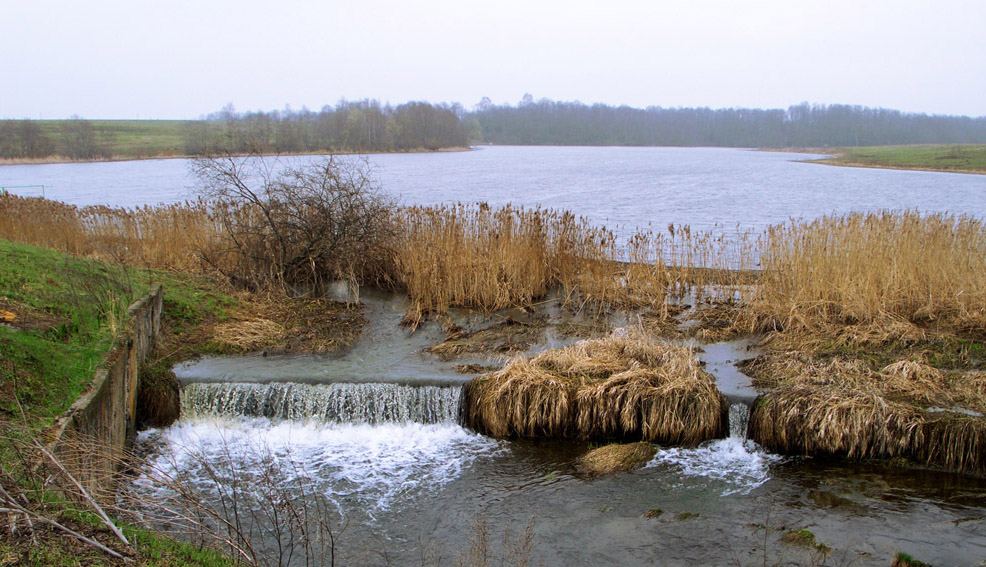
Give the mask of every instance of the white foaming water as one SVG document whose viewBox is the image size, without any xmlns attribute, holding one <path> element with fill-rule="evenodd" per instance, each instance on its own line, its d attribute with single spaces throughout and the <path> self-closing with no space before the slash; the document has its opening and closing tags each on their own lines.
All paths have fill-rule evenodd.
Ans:
<svg viewBox="0 0 986 567">
<path fill-rule="evenodd" d="M 733 403 L 729 409 L 730 437 L 707 442 L 694 449 L 677 448 L 661 449 L 647 466 L 652 467 L 664 465 L 679 466 L 685 475 L 704 477 L 724 482 L 729 486 L 723 492 L 723 496 L 733 494 L 746 494 L 761 485 L 769 479 L 769 465 L 780 460 L 779 456 L 768 453 L 754 442 L 745 438 L 749 419 L 749 407 L 742 403 Z"/>
<path fill-rule="evenodd" d="M 234 482 L 248 482 L 269 473 L 273 462 L 279 484 L 285 486 L 300 480 L 311 489 L 323 495 L 345 515 L 356 509 L 365 511 L 369 518 L 399 502 L 428 490 L 436 490 L 458 477 L 463 469 L 479 458 L 497 452 L 502 444 L 452 424 L 333 424 L 293 421 L 272 422 L 264 418 L 214 418 L 185 420 L 168 429 L 144 432 L 138 436 L 138 447 L 151 451 L 147 465 L 132 486 L 136 496 L 172 497 L 172 491 L 162 479 L 180 478 L 204 498 L 214 497 Z"/>
<path fill-rule="evenodd" d="M 373 424 L 386 422 L 397 423 L 453 423 L 458 420 L 460 408 L 461 386 L 412 386 L 382 383 L 362 383 L 304 384 L 275 382 L 268 384 L 246 383 L 195 383 L 187 385 L 182 392 L 182 414 L 194 418 L 249 416 L 276 419 Z"/>
<path fill-rule="evenodd" d="M 668 465 L 679 466 L 685 475 L 704 477 L 724 482 L 727 486 L 722 495 L 746 494 L 761 485 L 769 479 L 769 465 L 780 460 L 779 456 L 767 453 L 754 442 L 736 437 L 706 442 L 695 449 L 673 448 L 660 450 L 647 466 L 652 467 Z"/>
</svg>

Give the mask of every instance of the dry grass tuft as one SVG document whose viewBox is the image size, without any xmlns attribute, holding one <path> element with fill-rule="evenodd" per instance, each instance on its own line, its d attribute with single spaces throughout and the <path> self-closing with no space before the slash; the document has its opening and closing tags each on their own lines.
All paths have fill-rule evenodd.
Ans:
<svg viewBox="0 0 986 567">
<path fill-rule="evenodd" d="M 255 351 L 278 346 L 284 341 L 286 334 L 284 327 L 268 319 L 251 319 L 219 324 L 214 327 L 214 340 L 224 347 L 234 351 L 244 352 Z"/>
<path fill-rule="evenodd" d="M 885 366 L 878 372 L 859 359 L 840 356 L 821 359 L 802 352 L 786 352 L 760 358 L 750 366 L 758 386 L 773 388 L 758 399 L 751 414 L 750 437 L 769 449 L 791 454 L 828 454 L 845 456 L 851 459 L 878 458 L 903 458 L 962 472 L 986 472 L 986 405 L 982 388 L 986 383 L 986 377 L 978 373 L 946 373 L 920 362 L 904 360 Z"/>
<path fill-rule="evenodd" d="M 583 474 L 589 476 L 595 476 L 617 472 L 626 472 L 640 467 L 652 458 L 657 451 L 651 443 L 642 442 L 627 444 L 611 444 L 590 451 L 579 458 L 576 463 L 577 469 Z"/>
<path fill-rule="evenodd" d="M 724 426 L 723 413 L 727 403 L 716 387 L 714 378 L 702 370 L 691 349 L 649 339 L 638 332 L 612 334 L 604 339 L 585 340 L 570 346 L 544 352 L 532 358 L 516 359 L 499 371 L 473 380 L 467 388 L 467 418 L 470 425 L 480 431 L 499 437 L 637 438 L 660 443 L 694 445 L 721 434 Z"/>
</svg>

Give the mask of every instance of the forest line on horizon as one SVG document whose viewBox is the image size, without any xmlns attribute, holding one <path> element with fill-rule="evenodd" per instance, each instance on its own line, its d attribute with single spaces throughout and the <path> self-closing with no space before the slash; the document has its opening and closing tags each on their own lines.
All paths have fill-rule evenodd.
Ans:
<svg viewBox="0 0 986 567">
<path fill-rule="evenodd" d="M 627 146 L 681 146 L 807 148 L 930 144 L 986 144 L 986 117 L 934 115 L 852 105 L 803 103 L 783 109 L 629 107 L 554 101 L 526 96 L 517 105 L 495 105 L 486 97 L 470 111 L 459 104 L 411 102 L 395 106 L 375 100 L 343 101 L 315 112 L 308 109 L 238 112 L 230 105 L 199 120 L 173 121 L 151 120 L 0 120 L 0 159 L 40 159 L 55 156 L 79 160 L 177 155 L 203 155 L 219 152 L 248 153 L 281 153 L 429 151 L 479 144 L 516 145 Z"/>
</svg>

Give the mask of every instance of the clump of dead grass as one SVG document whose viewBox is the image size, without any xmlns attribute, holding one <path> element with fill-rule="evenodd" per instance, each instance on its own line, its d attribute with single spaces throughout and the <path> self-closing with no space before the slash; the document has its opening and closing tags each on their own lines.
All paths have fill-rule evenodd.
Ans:
<svg viewBox="0 0 986 567">
<path fill-rule="evenodd" d="M 583 455 L 576 461 L 576 468 L 583 474 L 589 476 L 596 476 L 618 472 L 626 472 L 640 467 L 652 458 L 656 454 L 656 449 L 651 443 L 643 442 L 626 444 L 612 444 L 594 449 Z"/>
<path fill-rule="evenodd" d="M 241 352 L 257 351 L 282 344 L 286 334 L 284 327 L 268 319 L 260 318 L 228 322 L 216 325 L 214 329 L 214 340 L 220 345 L 234 351 Z"/>
<path fill-rule="evenodd" d="M 793 351 L 763 356 L 749 366 L 759 387 L 772 388 L 754 404 L 750 420 L 750 437 L 763 446 L 783 453 L 840 455 L 853 459 L 878 458 L 901 458 L 963 472 L 986 472 L 986 418 L 981 417 L 986 408 L 981 389 L 986 380 L 980 373 L 955 372 L 947 373 L 915 360 L 900 360 L 875 371 L 861 359 L 845 356 L 818 357 L 802 352 Z"/>
<path fill-rule="evenodd" d="M 702 370 L 691 349 L 647 338 L 639 331 L 617 332 L 606 338 L 587 340 L 562 348 L 546 351 L 532 358 L 516 358 L 499 371 L 473 380 L 467 388 L 467 421 L 475 429 L 497 437 L 610 438 L 637 438 L 656 443 L 694 445 L 723 433 L 725 400 L 716 387 L 714 378 Z"/>
</svg>

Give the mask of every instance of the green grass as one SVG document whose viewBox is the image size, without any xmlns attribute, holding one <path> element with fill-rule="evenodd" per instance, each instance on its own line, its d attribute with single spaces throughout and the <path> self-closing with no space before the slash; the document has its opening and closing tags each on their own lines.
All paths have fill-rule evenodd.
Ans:
<svg viewBox="0 0 986 567">
<path fill-rule="evenodd" d="M 913 145 L 911 146 L 853 147 L 819 150 L 828 153 L 837 154 L 832 158 L 823 160 L 819 162 L 834 165 L 902 169 L 934 170 L 939 171 L 981 173 L 986 173 L 986 145 Z"/>
<path fill-rule="evenodd" d="M 115 335 L 127 322 L 127 306 L 157 283 L 164 284 L 166 304 L 177 334 L 186 331 L 204 318 L 224 319 L 235 304 L 234 299 L 218 290 L 211 280 L 158 271 L 151 271 L 72 257 L 46 249 L 0 240 L 0 309 L 17 313 L 19 319 L 12 327 L 0 325 L 0 414 L 8 418 L 19 418 L 18 400 L 23 407 L 31 424 L 43 427 L 66 410 L 89 384 L 95 371 L 113 345 Z"/>
<path fill-rule="evenodd" d="M 15 328 L 0 326 L 0 395 L 0 409 L 10 417 L 20 417 L 15 398 L 20 401 L 30 421 L 49 422 L 68 408 L 89 383 L 95 370 L 112 345 L 114 333 L 126 320 L 126 308 L 132 300 L 148 290 L 148 282 L 139 280 L 134 270 L 70 257 L 48 250 L 0 240 L 0 301 L 5 309 L 19 315 Z"/>
<path fill-rule="evenodd" d="M 109 153 L 115 156 L 138 157 L 180 155 L 184 153 L 181 131 L 183 125 L 191 121 L 171 120 L 90 120 L 100 145 Z M 44 133 L 50 136 L 59 148 L 63 125 L 68 121 L 60 120 L 38 120 L 38 124 Z"/>
<path fill-rule="evenodd" d="M 172 539 L 144 529 L 117 522 L 123 533 L 131 543 L 131 548 L 127 549 L 113 537 L 95 514 L 62 507 L 61 511 L 51 510 L 54 520 L 89 537 L 94 537 L 118 552 L 134 560 L 130 565 L 145 567 L 233 567 L 238 564 L 233 558 L 219 551 Z M 34 567 L 116 567 L 125 563 L 96 549 L 80 543 L 39 523 L 40 530 L 35 534 L 38 546 L 27 537 L 0 537 L 0 565 L 22 565 Z"/>
<path fill-rule="evenodd" d="M 201 320 L 226 318 L 237 301 L 222 292 L 211 280 L 166 272 L 151 271 L 68 256 L 51 250 L 0 240 L 0 309 L 18 315 L 12 324 L 0 326 L 0 423 L 5 422 L 0 443 L 0 463 L 6 479 L 17 479 L 26 486 L 38 484 L 24 473 L 23 451 L 14 448 L 61 415 L 89 385 L 94 373 L 113 345 L 116 334 L 127 323 L 126 309 L 133 300 L 145 294 L 153 284 L 163 283 L 169 320 L 177 332 L 191 332 Z M 37 533 L 38 545 L 22 531 L 16 535 L 0 534 L 0 563 L 37 566 L 119 565 L 123 563 L 48 528 Z M 116 550 L 134 557 L 136 565 L 154 567 L 230 566 L 235 564 L 227 555 L 173 540 L 146 530 L 124 526 L 124 530 L 133 545 L 129 551 L 116 546 Z M 92 513 L 73 511 L 69 504 L 42 495 L 46 515 L 90 536 L 107 530 Z M 21 408 L 25 413 L 27 430 L 14 425 L 21 422 Z"/>
</svg>

